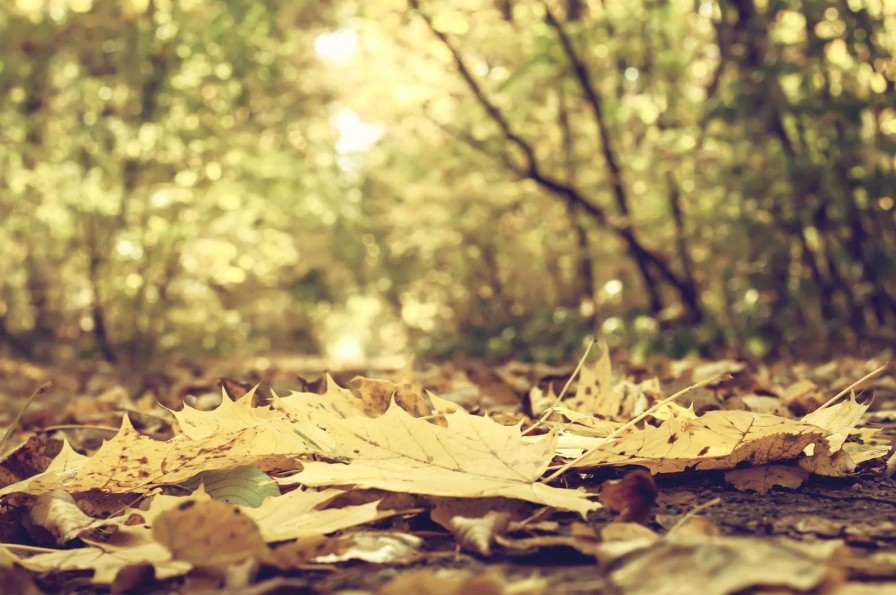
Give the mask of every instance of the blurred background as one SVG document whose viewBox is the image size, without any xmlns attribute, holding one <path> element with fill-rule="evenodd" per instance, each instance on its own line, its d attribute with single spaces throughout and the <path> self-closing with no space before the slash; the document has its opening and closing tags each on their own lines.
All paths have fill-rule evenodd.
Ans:
<svg viewBox="0 0 896 595">
<path fill-rule="evenodd" d="M 644 358 L 650 354 L 735 353 L 756 356 L 850 350 L 896 341 L 896 60 L 896 0 L 292 0 L 6 0 L 0 10 L 0 349 L 7 355 L 45 361 L 92 359 L 131 363 L 194 354 L 321 353 L 342 362 L 389 354 L 561 360 L 596 333 Z"/>
</svg>

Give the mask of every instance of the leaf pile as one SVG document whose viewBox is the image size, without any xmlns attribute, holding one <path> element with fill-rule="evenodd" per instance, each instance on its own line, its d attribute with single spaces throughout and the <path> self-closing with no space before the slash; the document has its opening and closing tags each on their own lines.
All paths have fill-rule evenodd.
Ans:
<svg viewBox="0 0 896 595">
<path fill-rule="evenodd" d="M 266 576 L 278 576 L 274 589 L 290 576 L 309 576 L 352 560 L 375 564 L 416 564 L 451 540 L 464 552 L 487 560 L 499 551 L 536 553 L 561 547 L 601 563 L 603 581 L 625 592 L 666 592 L 644 576 L 648 568 L 690 568 L 687 580 L 706 585 L 705 593 L 729 593 L 773 584 L 804 590 L 833 585 L 844 577 L 834 560 L 847 554 L 840 539 L 812 545 L 782 538 L 772 542 L 746 537 L 723 537 L 692 510 L 661 534 L 650 526 L 650 509 L 659 493 L 656 476 L 719 470 L 735 488 L 764 494 L 775 488 L 795 489 L 813 475 L 843 478 L 888 456 L 890 441 L 877 430 L 859 426 L 870 406 L 849 394 L 839 401 L 805 406 L 810 412 L 797 416 L 785 405 L 782 413 L 720 408 L 699 413 L 662 396 L 658 380 L 613 379 L 606 350 L 586 365 L 571 397 L 533 387 L 527 396 L 531 417 L 514 411 L 474 413 L 413 383 L 357 378 L 347 390 L 328 377 L 322 392 L 295 392 L 263 398 L 253 389 L 235 401 L 226 394 L 211 411 L 188 406 L 166 413 L 175 435 L 164 440 L 137 429 L 131 415 L 144 424 L 147 412 L 124 414 L 117 432 L 85 456 L 65 442 L 52 460 L 45 453 L 46 443 L 36 435 L 4 457 L 0 525 L 2 571 L 27 584 L 63 590 L 88 584 L 119 592 L 172 580 L 185 585 L 242 588 Z M 542 592 L 547 584 L 533 575 L 506 575 L 496 568 L 484 574 L 419 570 L 378 586 L 385 593 L 411 589 L 460 593 L 477 580 L 522 592 Z M 693 561 L 711 552 L 725 559 L 726 571 Z M 765 564 L 770 572 L 764 579 L 744 569 Z M 622 482 L 603 482 L 615 474 Z"/>
</svg>

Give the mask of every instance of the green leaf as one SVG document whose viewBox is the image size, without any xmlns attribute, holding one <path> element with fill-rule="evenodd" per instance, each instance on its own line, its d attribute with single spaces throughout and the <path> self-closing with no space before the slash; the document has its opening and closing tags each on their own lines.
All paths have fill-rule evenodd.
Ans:
<svg viewBox="0 0 896 595">
<path fill-rule="evenodd" d="M 204 485 L 206 491 L 213 499 L 227 502 L 233 504 L 257 508 L 266 497 L 281 495 L 279 489 L 270 476 L 254 467 L 248 466 L 243 466 L 225 470 L 216 470 L 201 472 L 182 485 L 191 490 L 197 489 L 200 485 Z"/>
</svg>

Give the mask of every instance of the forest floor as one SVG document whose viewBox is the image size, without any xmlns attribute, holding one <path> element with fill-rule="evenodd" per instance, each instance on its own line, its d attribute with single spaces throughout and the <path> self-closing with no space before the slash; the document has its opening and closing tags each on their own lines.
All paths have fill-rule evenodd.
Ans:
<svg viewBox="0 0 896 595">
<path fill-rule="evenodd" d="M 400 367 L 388 360 L 342 370 L 316 358 L 277 356 L 170 363 L 138 372 L 92 362 L 60 368 L 0 358 L 0 426 L 10 429 L 0 449 L 0 581 L 15 592 L 452 593 L 728 593 L 755 592 L 896 593 L 896 381 L 889 351 L 872 358 L 840 357 L 827 363 L 657 360 L 639 366 L 613 361 L 597 350 L 577 367 L 509 362 L 494 366 L 473 360 Z"/>
</svg>

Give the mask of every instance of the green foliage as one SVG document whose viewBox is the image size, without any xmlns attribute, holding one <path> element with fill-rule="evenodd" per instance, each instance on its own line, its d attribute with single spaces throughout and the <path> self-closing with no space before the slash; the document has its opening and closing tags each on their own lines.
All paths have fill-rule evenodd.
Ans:
<svg viewBox="0 0 896 595">
<path fill-rule="evenodd" d="M 0 11 L 0 168 L 0 341 L 26 355 L 144 358 L 172 351 L 328 350 L 357 341 L 371 353 L 408 350 L 561 359 L 593 331 L 638 349 L 685 353 L 727 345 L 759 355 L 792 343 L 841 344 L 896 323 L 896 175 L 896 99 L 892 10 L 877 1 L 568 2 L 392 0 L 364 3 L 132 0 L 21 0 Z"/>
</svg>

